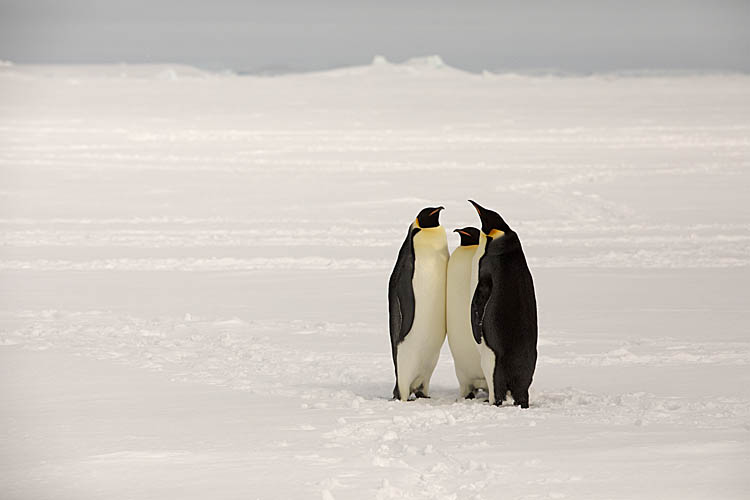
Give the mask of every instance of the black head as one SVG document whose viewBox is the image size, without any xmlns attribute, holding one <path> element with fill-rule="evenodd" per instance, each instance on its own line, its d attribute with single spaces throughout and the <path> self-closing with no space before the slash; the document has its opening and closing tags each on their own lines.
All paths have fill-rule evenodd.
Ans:
<svg viewBox="0 0 750 500">
<path fill-rule="evenodd" d="M 459 233 L 461 240 L 460 246 L 471 246 L 478 245 L 479 241 L 479 236 L 480 232 L 479 229 L 472 227 L 463 227 L 465 228 L 456 229 L 453 231 Z"/>
<path fill-rule="evenodd" d="M 431 228 L 436 227 L 440 225 L 439 218 L 440 212 L 445 208 L 441 206 L 439 207 L 429 207 L 425 208 L 421 211 L 417 217 L 417 222 L 420 228 Z"/>
<path fill-rule="evenodd" d="M 482 223 L 481 231 L 489 236 L 493 230 L 498 230 L 506 233 L 512 230 L 498 213 L 480 206 L 480 205 L 472 200 L 468 200 L 474 207 L 477 211 Z"/>
</svg>

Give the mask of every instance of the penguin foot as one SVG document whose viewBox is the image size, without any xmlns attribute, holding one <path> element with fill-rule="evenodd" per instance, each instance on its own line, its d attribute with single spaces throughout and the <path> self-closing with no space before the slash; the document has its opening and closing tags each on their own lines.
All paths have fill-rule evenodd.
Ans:
<svg viewBox="0 0 750 500">
<path fill-rule="evenodd" d="M 514 405 L 519 406 L 524 409 L 529 408 L 529 398 L 528 389 L 523 391 L 511 391 L 512 397 L 513 395 Z"/>
<path fill-rule="evenodd" d="M 417 399 L 423 398 L 430 399 L 430 397 L 424 394 L 422 391 L 418 390 L 414 393 L 414 394 Z"/>
<path fill-rule="evenodd" d="M 472 391 L 471 391 L 463 398 L 467 400 L 475 399 L 476 396 L 474 392 Z"/>
</svg>

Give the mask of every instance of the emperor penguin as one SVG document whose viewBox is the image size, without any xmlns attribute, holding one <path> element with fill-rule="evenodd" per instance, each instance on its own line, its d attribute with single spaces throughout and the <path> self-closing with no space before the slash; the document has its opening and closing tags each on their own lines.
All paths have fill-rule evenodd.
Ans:
<svg viewBox="0 0 750 500">
<path fill-rule="evenodd" d="M 401 248 L 389 281 L 388 295 L 390 336 L 396 379 L 393 395 L 394 399 L 407 400 L 412 393 L 418 398 L 429 397 L 430 380 L 438 360 L 439 353 L 446 336 L 446 274 L 449 255 L 445 230 L 439 223 L 439 216 L 444 207 L 429 207 L 422 210 L 410 226 Z"/>
<path fill-rule="evenodd" d="M 527 409 L 529 405 L 529 386 L 531 385 L 537 358 L 537 343 L 538 333 L 536 300 L 532 276 L 528 267 L 519 238 L 498 213 L 482 207 L 474 201 L 469 200 L 478 212 L 482 225 L 479 245 L 472 262 L 472 282 L 476 272 L 476 281 L 471 303 L 471 325 L 474 338 L 479 347 L 481 365 L 488 385 L 489 403 L 500 406 L 509 390 L 516 406 Z"/>
<path fill-rule="evenodd" d="M 447 277 L 447 294 L 446 315 L 448 343 L 454 360 L 455 373 L 459 382 L 459 397 L 470 399 L 475 398 L 475 391 L 480 388 L 487 390 L 487 384 L 481 367 L 479 351 L 473 337 L 470 319 L 471 289 L 470 291 L 472 260 L 478 247 L 480 234 L 480 230 L 471 226 L 453 230 L 460 234 L 460 245 L 452 253 L 448 264 Z"/>
</svg>

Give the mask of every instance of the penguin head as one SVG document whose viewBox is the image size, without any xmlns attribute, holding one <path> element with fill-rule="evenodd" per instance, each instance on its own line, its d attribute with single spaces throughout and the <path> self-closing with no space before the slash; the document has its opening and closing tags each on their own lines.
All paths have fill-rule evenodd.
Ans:
<svg viewBox="0 0 750 500">
<path fill-rule="evenodd" d="M 480 205 L 472 200 L 468 200 L 474 207 L 477 211 L 482 223 L 481 231 L 486 235 L 493 238 L 497 238 L 508 232 L 512 231 L 511 229 L 504 220 L 498 213 L 480 206 Z"/>
<path fill-rule="evenodd" d="M 421 210 L 416 219 L 417 226 L 424 229 L 428 228 L 432 228 L 436 227 L 440 225 L 439 218 L 440 212 L 445 208 L 441 206 L 439 207 L 428 207 Z"/>
<path fill-rule="evenodd" d="M 479 236 L 480 232 L 479 229 L 472 227 L 466 227 L 457 229 L 453 231 L 459 233 L 461 239 L 460 246 L 474 246 L 479 244 Z"/>
</svg>

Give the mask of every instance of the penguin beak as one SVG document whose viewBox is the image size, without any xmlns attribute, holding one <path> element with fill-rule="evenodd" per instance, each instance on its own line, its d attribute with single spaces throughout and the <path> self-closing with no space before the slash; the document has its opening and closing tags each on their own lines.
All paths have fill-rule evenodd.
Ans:
<svg viewBox="0 0 750 500">
<path fill-rule="evenodd" d="M 445 208 L 441 206 L 432 211 L 429 215 L 431 216 L 440 211 L 445 209 Z"/>
<path fill-rule="evenodd" d="M 488 235 L 489 229 L 489 223 L 485 219 L 487 215 L 486 210 L 477 203 L 472 200 L 467 200 L 472 204 L 476 210 L 479 216 L 482 223 L 481 231 Z"/>
<path fill-rule="evenodd" d="M 458 232 L 459 233 L 467 236 L 471 236 L 470 234 L 460 229 L 455 229 L 454 232 Z"/>
<path fill-rule="evenodd" d="M 483 208 L 478 204 L 472 200 L 468 200 L 474 207 L 481 218 Z"/>
</svg>

